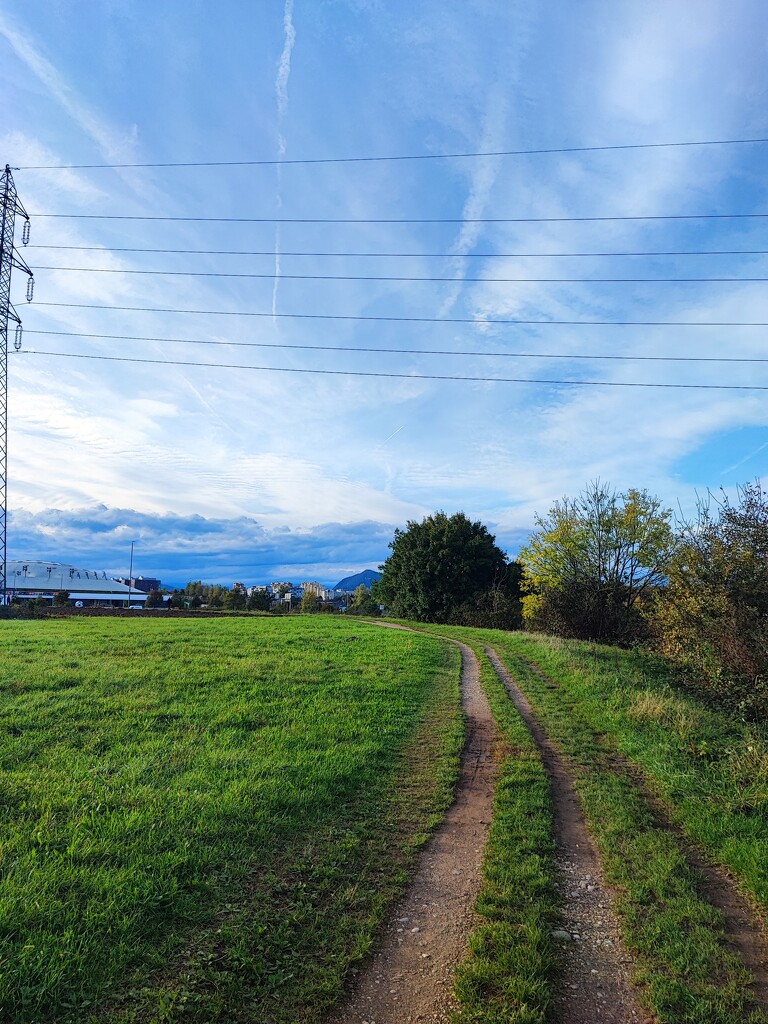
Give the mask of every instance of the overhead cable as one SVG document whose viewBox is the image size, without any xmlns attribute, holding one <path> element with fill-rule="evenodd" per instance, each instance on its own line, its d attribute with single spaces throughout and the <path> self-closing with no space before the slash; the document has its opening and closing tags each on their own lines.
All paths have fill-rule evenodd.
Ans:
<svg viewBox="0 0 768 1024">
<path fill-rule="evenodd" d="M 444 225 L 467 224 L 566 223 L 664 221 L 759 219 L 768 218 L 768 213 L 720 213 L 645 215 L 614 215 L 570 217 L 512 217 L 478 218 L 457 217 L 449 218 L 328 218 L 306 217 L 219 217 L 122 214 L 50 213 L 36 212 L 30 216 L 37 218 L 155 222 L 206 223 L 356 225 L 402 225 L 425 224 Z"/>
<path fill-rule="evenodd" d="M 550 252 L 539 253 L 521 252 L 473 252 L 469 253 L 391 252 L 370 252 L 338 251 L 334 252 L 271 250 L 214 250 L 66 245 L 30 244 L 27 248 L 59 250 L 125 253 L 179 254 L 186 255 L 214 255 L 287 257 L 401 258 L 419 259 L 424 258 L 455 259 L 484 258 L 545 258 L 618 257 L 698 256 L 767 255 L 768 250 L 676 250 L 636 251 Z"/>
<path fill-rule="evenodd" d="M 279 319 L 278 318 L 367 322 L 468 324 L 480 327 L 500 325 L 577 326 L 740 327 L 768 327 L 768 322 L 708 321 L 669 321 L 635 320 L 630 321 L 584 320 L 501 318 L 465 317 L 432 317 L 271 312 L 235 310 L 207 310 L 164 307 L 124 306 L 87 303 L 75 303 L 36 301 L 35 307 L 76 308 L 82 309 L 223 316 L 236 316 Z"/>
<path fill-rule="evenodd" d="M 704 363 L 768 363 L 768 357 L 746 357 L 662 356 L 611 354 L 552 353 L 509 351 L 493 351 L 373 347 L 241 341 L 225 339 L 197 339 L 90 333 L 66 331 L 32 330 L 26 329 L 25 334 L 61 337 L 72 337 L 111 340 L 141 341 L 168 344 L 181 344 L 268 349 L 375 354 L 421 355 L 493 358 L 555 359 L 563 361 L 574 360 L 602 360 Z"/>
<path fill-rule="evenodd" d="M 159 276 L 218 278 L 232 279 L 325 281 L 423 283 L 533 283 L 591 283 L 600 284 L 633 283 L 754 283 L 768 281 L 768 277 L 649 277 L 615 278 L 489 277 L 451 276 L 355 275 L 295 274 L 283 272 L 258 273 L 160 270 L 152 269 L 86 267 L 71 267 L 36 265 L 36 272 L 41 270 L 63 272 L 120 274 Z"/>
<path fill-rule="evenodd" d="M 561 147 L 490 151 L 410 154 L 395 155 L 309 158 L 279 158 L 233 161 L 195 161 L 38 165 L 28 165 L 16 169 L 22 170 L 63 170 L 154 168 L 237 167 L 306 165 L 426 161 L 501 157 L 627 151 L 672 148 L 762 144 L 768 142 L 768 138 L 710 140 Z"/>
<path fill-rule="evenodd" d="M 487 383 L 509 383 L 560 386 L 594 386 L 702 390 L 768 391 L 768 385 L 740 385 L 640 382 L 564 380 L 425 374 L 317 369 L 244 365 L 118 356 L 109 356 L 79 353 L 67 353 L 27 349 L 23 349 L 18 354 L 152 365 L 163 365 L 271 372 L 411 380 L 430 380 Z"/>
</svg>

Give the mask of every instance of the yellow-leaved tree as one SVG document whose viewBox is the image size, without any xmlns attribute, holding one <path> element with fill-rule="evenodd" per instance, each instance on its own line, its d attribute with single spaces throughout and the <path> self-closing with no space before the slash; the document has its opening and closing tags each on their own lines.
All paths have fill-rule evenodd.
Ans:
<svg viewBox="0 0 768 1024">
<path fill-rule="evenodd" d="M 526 627 L 565 636 L 626 644 L 645 635 L 647 627 L 641 610 L 653 592 L 666 582 L 666 572 L 676 543 L 670 524 L 672 513 L 645 490 L 630 489 L 622 494 L 596 480 L 577 496 L 556 501 L 545 517 L 536 516 L 537 528 L 518 557 L 523 566 L 523 611 Z"/>
</svg>

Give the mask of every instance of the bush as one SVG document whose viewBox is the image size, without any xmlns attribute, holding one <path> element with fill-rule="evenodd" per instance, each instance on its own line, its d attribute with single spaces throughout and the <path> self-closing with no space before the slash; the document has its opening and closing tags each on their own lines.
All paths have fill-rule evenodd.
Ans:
<svg viewBox="0 0 768 1024">
<path fill-rule="evenodd" d="M 768 714 L 768 496 L 758 482 L 738 488 L 736 505 L 724 494 L 714 514 L 711 507 L 712 499 L 699 503 L 695 520 L 681 526 L 678 549 L 668 570 L 668 584 L 654 611 L 653 623 L 660 649 L 693 670 L 697 684 L 718 701 L 737 707 L 749 717 Z"/>
<path fill-rule="evenodd" d="M 660 501 L 643 490 L 631 489 L 621 494 L 596 480 L 576 497 L 555 502 L 546 517 L 536 516 L 537 529 L 519 555 L 524 569 L 523 616 L 527 628 L 567 637 L 627 645 L 645 638 L 648 632 L 642 612 L 651 594 L 662 584 L 675 541 L 670 527 L 671 511 L 662 508 Z"/>
</svg>

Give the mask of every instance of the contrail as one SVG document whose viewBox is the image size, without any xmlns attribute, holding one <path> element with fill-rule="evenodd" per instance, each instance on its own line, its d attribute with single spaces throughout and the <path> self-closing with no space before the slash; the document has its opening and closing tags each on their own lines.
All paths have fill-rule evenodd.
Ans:
<svg viewBox="0 0 768 1024">
<path fill-rule="evenodd" d="M 288 100 L 287 88 L 291 69 L 291 57 L 295 39 L 295 32 L 292 19 L 293 15 L 293 0 L 286 0 L 285 4 L 283 21 L 285 34 L 285 41 L 280 60 L 276 82 L 278 122 L 278 148 L 279 156 L 284 156 L 286 151 L 286 143 L 282 133 L 283 121 L 287 112 Z"/>
<path fill-rule="evenodd" d="M 284 45 L 279 64 L 275 86 L 277 101 L 278 129 L 278 157 L 281 162 L 286 152 L 286 142 L 283 132 L 283 128 L 288 106 L 288 82 L 290 77 L 292 52 L 295 41 L 295 30 L 293 24 L 293 0 L 285 0 L 283 24 L 285 36 Z M 277 308 L 277 299 L 281 268 L 280 240 L 280 224 L 275 227 L 275 272 L 272 299 L 273 323 Z M 277 181 L 277 204 L 278 210 L 282 208 L 282 169 L 280 161 L 276 167 Z"/>
<path fill-rule="evenodd" d="M 721 474 L 725 475 L 742 466 L 768 447 L 768 442 L 766 442 L 734 464 L 725 468 L 726 469 L 721 470 Z"/>
<path fill-rule="evenodd" d="M 464 205 L 462 226 L 452 248 L 453 257 L 459 257 L 471 251 L 478 239 L 481 230 L 479 225 L 472 222 L 482 216 L 495 183 L 499 165 L 498 157 L 479 161 L 472 173 L 470 190 Z M 498 149 L 498 139 L 503 137 L 507 108 L 506 98 L 497 87 L 490 95 L 482 127 L 482 149 Z M 460 283 L 466 272 L 460 259 L 454 258 L 456 284 L 446 298 L 440 310 L 440 316 L 445 317 L 454 306 L 461 289 Z"/>
</svg>

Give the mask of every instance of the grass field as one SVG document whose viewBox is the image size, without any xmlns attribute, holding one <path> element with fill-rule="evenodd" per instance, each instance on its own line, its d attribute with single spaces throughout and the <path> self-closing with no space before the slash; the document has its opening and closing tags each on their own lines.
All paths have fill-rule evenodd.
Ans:
<svg viewBox="0 0 768 1024">
<path fill-rule="evenodd" d="M 463 728 L 458 702 L 458 654 L 434 639 L 343 620 L 317 617 L 294 620 L 262 618 L 154 620 L 90 619 L 0 622 L 0 1019 L 24 1022 L 312 1021 L 338 993 L 351 964 L 367 950 L 376 923 L 399 888 L 412 855 L 451 798 Z"/>
<path fill-rule="evenodd" d="M 626 941 L 637 957 L 645 1002 L 664 1024 L 763 1024 L 768 1018 L 749 1007 L 748 978 L 725 947 L 719 915 L 703 900 L 680 838 L 657 814 L 646 788 L 676 826 L 714 862 L 726 866 L 763 915 L 768 909 L 768 730 L 703 705 L 669 664 L 644 654 L 519 634 L 431 626 L 427 635 L 385 630 L 339 618 L 77 619 L 0 622 L 0 1019 L 20 1024 L 159 1024 L 163 1021 L 313 1023 L 339 994 L 403 882 L 419 848 L 451 800 L 463 730 L 458 698 L 459 654 L 434 634 L 451 635 L 473 645 L 481 658 L 483 681 L 503 737 L 495 810 L 478 908 L 483 918 L 457 980 L 460 1024 L 541 1024 L 550 1017 L 557 966 L 551 931 L 558 914 L 549 787 L 532 742 L 481 649 L 493 645 L 530 698 L 541 724 L 566 754 L 610 882 L 616 887 Z"/>
<path fill-rule="evenodd" d="M 470 954 L 459 968 L 455 989 L 460 1005 L 455 1024 L 542 1024 L 549 1019 L 553 1001 L 553 984 L 557 969 L 555 944 L 550 931 L 559 924 L 558 903 L 554 873 L 555 848 L 549 783 L 533 740 L 487 658 L 479 651 L 482 683 L 503 739 L 491 830 L 484 858 L 484 881 L 476 906 L 484 922 L 470 936 Z"/>
</svg>

